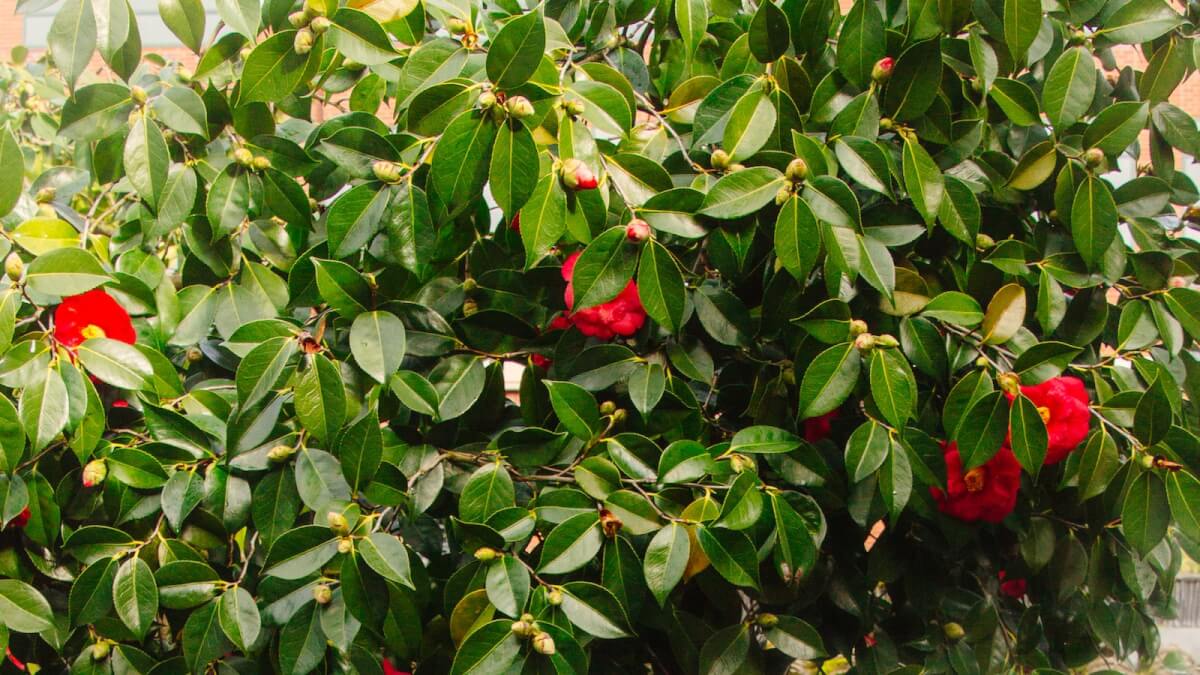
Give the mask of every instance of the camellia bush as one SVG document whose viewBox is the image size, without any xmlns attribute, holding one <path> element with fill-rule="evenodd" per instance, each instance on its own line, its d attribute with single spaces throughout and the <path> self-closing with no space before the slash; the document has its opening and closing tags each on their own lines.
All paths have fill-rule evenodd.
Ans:
<svg viewBox="0 0 1200 675">
<path fill-rule="evenodd" d="M 48 32 L 48 54 L 17 53 L 0 70 L 0 252 L 7 277 L 0 298 L 0 631 L 8 671 L 94 673 L 833 673 L 1062 672 L 1154 660 L 1184 556 L 1200 557 L 1200 236 L 1200 190 L 1183 168 L 1200 146 L 1195 120 L 1167 99 L 1200 60 L 1193 37 L 1200 10 L 1156 0 L 968 0 L 723 2 L 718 0 L 370 1 L 217 0 L 214 26 L 198 0 L 159 0 L 162 21 L 196 56 L 183 65 L 146 52 L 127 0 L 64 0 Z"/>
</svg>

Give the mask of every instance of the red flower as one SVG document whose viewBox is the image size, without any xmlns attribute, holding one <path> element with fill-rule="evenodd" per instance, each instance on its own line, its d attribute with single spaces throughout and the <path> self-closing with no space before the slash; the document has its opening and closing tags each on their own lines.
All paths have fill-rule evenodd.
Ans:
<svg viewBox="0 0 1200 675">
<path fill-rule="evenodd" d="M 511 230 L 520 233 L 520 214 L 518 211 L 514 216 L 509 226 Z"/>
<path fill-rule="evenodd" d="M 624 289 L 613 299 L 605 303 L 568 314 L 567 317 L 583 334 L 605 340 L 610 339 L 616 335 L 626 336 L 631 335 L 641 328 L 646 318 L 646 313 L 640 302 L 635 281 L 630 280 Z M 574 305 L 574 297 L 572 279 L 574 268 L 581 252 L 576 252 L 565 260 L 562 270 L 563 279 L 567 281 L 564 299 L 569 311 Z"/>
<path fill-rule="evenodd" d="M 1021 468 L 1010 448 L 1004 445 L 986 464 L 963 473 L 962 462 L 956 443 L 942 444 L 947 472 L 947 489 L 930 488 L 931 494 L 943 513 L 967 522 L 982 521 L 998 524 L 1014 509 L 1018 490 L 1020 486 Z"/>
<path fill-rule="evenodd" d="M 651 237 L 651 229 L 648 223 L 641 219 L 635 218 L 628 223 L 626 227 L 626 236 L 629 241 L 636 243 L 642 243 Z"/>
<path fill-rule="evenodd" d="M 830 435 L 832 427 L 832 423 L 838 416 L 838 410 L 836 409 L 820 416 L 804 420 L 804 436 L 805 440 L 811 443 L 816 443 L 826 438 Z"/>
<path fill-rule="evenodd" d="M 557 314 L 550 322 L 546 330 L 550 331 L 557 330 L 567 330 L 572 324 L 565 314 Z"/>
<path fill-rule="evenodd" d="M 1046 424 L 1048 435 L 1048 445 L 1045 465 L 1057 463 L 1066 458 L 1087 437 L 1090 422 L 1088 393 L 1082 380 L 1067 376 L 1053 378 L 1037 385 L 1020 387 L 1021 392 L 1034 403 Z"/>
<path fill-rule="evenodd" d="M 6 656 L 16 669 L 22 671 L 26 671 L 26 665 L 12 653 L 11 648 L 6 648 Z"/>
<path fill-rule="evenodd" d="M 389 659 L 385 658 L 381 660 L 381 665 L 385 674 L 386 675 L 411 675 L 406 671 L 402 671 L 392 665 Z"/>
<path fill-rule="evenodd" d="M 530 360 L 532 365 L 545 369 L 549 367 L 552 362 L 552 360 L 541 354 L 534 353 L 530 355 Z"/>
<path fill-rule="evenodd" d="M 896 61 L 891 57 L 885 57 L 877 61 L 872 70 L 872 78 L 875 82 L 882 83 L 889 79 L 892 73 Z"/>
<path fill-rule="evenodd" d="M 16 516 L 8 523 L 8 527 L 20 529 L 25 527 L 31 518 L 31 513 L 29 507 L 27 506 Z"/>
<path fill-rule="evenodd" d="M 1006 572 L 1002 569 L 997 575 L 1001 582 L 999 588 L 1001 593 L 1013 599 L 1019 599 L 1025 596 L 1027 591 L 1027 581 L 1024 579 L 1018 579 L 1006 580 Z"/>
<path fill-rule="evenodd" d="M 136 334 L 129 315 L 120 304 L 103 290 L 98 288 L 79 295 L 64 298 L 55 311 L 54 320 L 54 338 L 60 343 L 68 347 L 74 347 L 91 338 L 105 337 L 130 344 L 136 343 Z"/>
</svg>

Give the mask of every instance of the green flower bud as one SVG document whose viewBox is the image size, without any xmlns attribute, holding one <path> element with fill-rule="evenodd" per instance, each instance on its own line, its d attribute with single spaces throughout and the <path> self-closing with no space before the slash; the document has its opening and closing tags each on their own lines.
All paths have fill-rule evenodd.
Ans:
<svg viewBox="0 0 1200 675">
<path fill-rule="evenodd" d="M 327 605 L 332 599 L 332 590 L 327 584 L 319 584 L 313 587 L 313 597 L 316 602 L 321 605 Z"/>
<path fill-rule="evenodd" d="M 103 482 L 107 475 L 107 467 L 104 459 L 94 459 L 85 466 L 82 473 L 82 483 L 83 487 L 88 488 L 96 486 Z"/>
<path fill-rule="evenodd" d="M 507 99 L 506 103 L 506 107 L 510 115 L 517 119 L 524 119 L 533 115 L 535 111 L 533 106 L 527 98 L 523 96 L 514 96 Z"/>
<path fill-rule="evenodd" d="M 252 165 L 254 157 L 252 152 L 248 148 L 242 147 L 237 147 L 233 153 L 233 160 L 239 165 L 248 167 Z"/>
<path fill-rule="evenodd" d="M 52 186 L 47 186 L 38 190 L 35 196 L 35 201 L 39 204 L 45 204 L 54 200 L 56 196 L 56 189 Z"/>
<path fill-rule="evenodd" d="M 869 333 L 864 333 L 857 336 L 854 343 L 856 348 L 862 351 L 868 351 L 872 349 L 876 346 L 876 337 Z"/>
<path fill-rule="evenodd" d="M 308 54 L 312 49 L 315 43 L 315 34 L 308 28 L 301 28 L 296 34 L 293 43 L 293 50 L 296 54 L 301 55 Z"/>
<path fill-rule="evenodd" d="M 547 603 L 552 606 L 560 606 L 563 601 L 563 595 L 560 589 L 554 588 L 547 593 Z"/>
<path fill-rule="evenodd" d="M 489 562 L 495 559 L 499 554 L 494 548 L 484 546 L 477 549 L 474 553 L 475 559 L 481 562 Z"/>
<path fill-rule="evenodd" d="M 788 180 L 794 183 L 799 183 L 804 181 L 808 174 L 808 167 L 806 162 L 800 158 L 795 158 L 786 166 L 785 176 Z"/>
<path fill-rule="evenodd" d="M 1099 148 L 1093 147 L 1085 151 L 1083 155 L 1084 161 L 1088 168 L 1096 169 L 1102 166 L 1105 162 L 1105 156 L 1103 151 Z"/>
<path fill-rule="evenodd" d="M 955 622 L 951 622 L 943 625 L 943 631 L 947 639 L 954 641 L 960 640 L 965 634 L 964 628 L 959 624 Z"/>
<path fill-rule="evenodd" d="M 372 168 L 374 176 L 381 181 L 389 183 L 394 183 L 400 180 L 401 176 L 400 167 L 393 162 L 384 160 L 380 160 L 373 163 Z"/>
<path fill-rule="evenodd" d="M 346 536 L 350 531 L 350 527 L 347 519 L 342 513 L 335 511 L 328 511 L 326 517 L 327 523 L 330 529 L 338 536 Z"/>
<path fill-rule="evenodd" d="M 148 95 L 145 89 L 134 84 L 130 89 L 130 94 L 131 98 L 136 105 L 141 106 L 147 102 Z"/>
<path fill-rule="evenodd" d="M 995 244 L 994 239 L 988 235 L 983 233 L 980 233 L 976 235 L 975 245 L 977 250 L 985 251 L 991 249 Z"/>
<path fill-rule="evenodd" d="M 765 628 L 771 628 L 777 625 L 779 621 L 778 617 L 776 615 L 769 613 L 764 613 L 759 615 L 756 619 L 757 624 Z"/>
<path fill-rule="evenodd" d="M 110 644 L 106 641 L 102 640 L 92 644 L 91 651 L 91 656 L 94 661 L 103 661 L 110 655 Z"/>
<path fill-rule="evenodd" d="M 777 192 L 774 201 L 776 205 L 781 206 L 787 202 L 793 196 L 793 190 L 787 186 L 782 186 Z"/>
<path fill-rule="evenodd" d="M 480 107 L 484 109 L 488 109 L 497 104 L 497 98 L 493 92 L 489 91 L 485 91 L 480 94 L 478 101 Z"/>
<path fill-rule="evenodd" d="M 288 15 L 288 21 L 290 25 L 295 28 L 301 28 L 308 24 L 311 18 L 305 11 L 297 11 Z"/>
<path fill-rule="evenodd" d="M 976 359 L 975 363 L 976 367 L 985 368 L 989 366 L 989 361 L 985 356 L 981 356 Z"/>
<path fill-rule="evenodd" d="M 583 114 L 586 110 L 586 106 L 584 102 L 576 99 L 573 99 L 565 103 L 565 108 L 568 113 L 573 116 L 578 116 Z"/>
<path fill-rule="evenodd" d="M 513 622 L 511 625 L 511 632 L 519 637 L 529 637 L 531 627 L 531 623 L 523 619 Z"/>
<path fill-rule="evenodd" d="M 1155 465 L 1155 457 L 1148 453 L 1143 453 L 1139 456 L 1139 460 L 1142 467 L 1147 470 L 1153 469 Z"/>
<path fill-rule="evenodd" d="M 290 456 L 296 452 L 296 448 L 295 447 L 280 444 L 273 447 L 268 451 L 268 459 L 273 462 L 278 463 L 286 461 Z"/>
<path fill-rule="evenodd" d="M 19 254 L 14 251 L 5 258 L 5 274 L 13 281 L 19 281 L 23 273 L 24 268 L 24 264 Z"/>
<path fill-rule="evenodd" d="M 466 33 L 469 27 L 466 21 L 458 17 L 451 17 L 447 19 L 446 28 L 449 33 L 453 35 L 460 35 Z"/>
<path fill-rule="evenodd" d="M 888 117 L 882 117 L 879 122 L 879 127 L 881 130 L 888 131 L 892 130 L 894 127 L 894 123 L 892 119 Z"/>
<path fill-rule="evenodd" d="M 326 32 L 332 25 L 331 20 L 322 16 L 320 16 L 313 19 L 309 26 L 315 35 L 320 35 Z"/>
<path fill-rule="evenodd" d="M 884 334 L 876 336 L 875 341 L 876 346 L 882 348 L 894 348 L 900 345 L 894 336 L 888 334 Z"/>
<path fill-rule="evenodd" d="M 614 413 L 616 409 L 616 405 L 613 401 L 609 400 L 610 401 L 605 401 L 600 404 L 599 409 L 600 413 L 606 415 L 610 415 Z"/>
<path fill-rule="evenodd" d="M 260 155 L 253 158 L 252 165 L 255 170 L 264 171 L 272 166 L 270 159 L 265 156 Z"/>
<path fill-rule="evenodd" d="M 1012 396 L 1017 396 L 1020 392 L 1020 378 L 1015 372 L 1006 372 L 1000 374 L 997 379 L 997 383 L 1002 391 Z"/>
<path fill-rule="evenodd" d="M 721 149 L 715 149 L 710 156 L 710 164 L 713 169 L 720 170 L 724 170 L 730 165 L 731 159 L 730 155 L 725 151 Z"/>
<path fill-rule="evenodd" d="M 850 334 L 853 338 L 868 332 L 868 326 L 866 322 L 860 319 L 855 319 L 850 322 L 849 329 Z"/>
<path fill-rule="evenodd" d="M 534 651 L 547 656 L 552 655 L 556 653 L 556 649 L 554 641 L 548 633 L 544 632 L 540 632 L 533 636 L 532 645 Z"/>
<path fill-rule="evenodd" d="M 189 347 L 185 353 L 185 358 L 187 362 L 194 363 L 203 359 L 203 353 L 201 349 L 197 347 Z"/>
</svg>

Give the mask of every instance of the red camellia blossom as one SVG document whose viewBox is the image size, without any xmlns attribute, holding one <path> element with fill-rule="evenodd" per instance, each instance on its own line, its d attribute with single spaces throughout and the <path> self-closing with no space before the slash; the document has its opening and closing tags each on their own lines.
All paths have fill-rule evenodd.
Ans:
<svg viewBox="0 0 1200 675">
<path fill-rule="evenodd" d="M 805 440 L 811 443 L 816 443 L 826 438 L 830 435 L 832 428 L 832 423 L 838 416 L 838 410 L 836 409 L 820 416 L 804 420 L 804 436 Z"/>
<path fill-rule="evenodd" d="M 552 360 L 542 354 L 532 353 L 530 356 L 530 360 L 533 366 L 539 367 L 545 369 L 551 366 Z"/>
<path fill-rule="evenodd" d="M 1011 598 L 1019 599 L 1025 596 L 1027 592 L 1027 581 L 1024 579 L 1007 579 L 1006 571 L 1002 570 L 997 574 L 1001 582 L 999 588 L 1001 593 Z"/>
<path fill-rule="evenodd" d="M 1021 391 L 1037 408 L 1046 424 L 1048 435 L 1048 448 L 1044 463 L 1048 465 L 1060 462 L 1079 446 L 1088 434 L 1090 421 L 1088 394 L 1082 379 L 1065 376 L 1053 378 L 1037 385 L 1020 387 Z"/>
<path fill-rule="evenodd" d="M 947 472 L 947 489 L 930 488 L 931 494 L 942 512 L 958 519 L 969 522 L 981 520 L 991 523 L 999 523 L 1014 509 L 1020 482 L 1021 467 L 1009 447 L 1004 446 L 985 464 L 963 473 L 963 465 L 956 443 L 951 442 L 942 444 Z"/>
<path fill-rule="evenodd" d="M 91 338 L 105 337 L 130 344 L 136 343 L 136 333 L 129 315 L 122 306 L 102 289 L 97 288 L 80 295 L 67 297 L 57 307 L 54 317 L 55 324 L 54 337 L 59 343 L 72 348 Z"/>
<path fill-rule="evenodd" d="M 600 305 L 567 314 L 566 318 L 584 334 L 590 336 L 606 340 L 618 335 L 625 336 L 631 335 L 641 328 L 646 318 L 646 313 L 640 302 L 635 281 L 630 280 L 624 289 L 613 299 Z M 563 297 L 569 311 L 574 306 L 574 296 L 572 280 L 574 268 L 581 252 L 576 252 L 565 260 L 562 270 L 563 279 L 568 283 Z"/>
<path fill-rule="evenodd" d="M 16 516 L 8 523 L 9 527 L 20 529 L 25 527 L 28 523 L 31 517 L 31 513 L 29 507 L 27 506 Z"/>
<path fill-rule="evenodd" d="M 385 675 L 411 675 L 406 671 L 402 671 L 392 665 L 389 659 L 385 658 L 380 662 Z"/>
</svg>

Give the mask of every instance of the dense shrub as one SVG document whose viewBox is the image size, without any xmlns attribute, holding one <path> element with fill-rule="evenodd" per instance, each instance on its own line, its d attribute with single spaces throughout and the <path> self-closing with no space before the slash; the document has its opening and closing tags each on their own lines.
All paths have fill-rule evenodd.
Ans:
<svg viewBox="0 0 1200 675">
<path fill-rule="evenodd" d="M 1173 579 L 1187 552 L 1200 553 L 1200 360 L 1196 187 L 1178 159 L 1200 149 L 1195 121 L 1166 99 L 1194 67 L 1193 20 L 1162 0 L 919 0 L 855 3 L 843 17 L 835 1 L 555 0 L 536 7 L 455 0 L 353 2 L 217 1 L 222 24 L 206 26 L 199 0 L 159 0 L 163 22 L 200 57 L 192 70 L 146 53 L 125 0 L 66 0 L 49 31 L 49 55 L 4 66 L 0 150 L 1 253 L 11 285 L 0 293 L 0 616 L 13 667 L 85 673 L 267 672 L 598 673 L 902 672 L 961 673 L 1077 668 L 1157 653 L 1156 619 L 1171 616 Z M 1115 67 L 1117 46 L 1148 57 L 1144 71 Z"/>
</svg>

